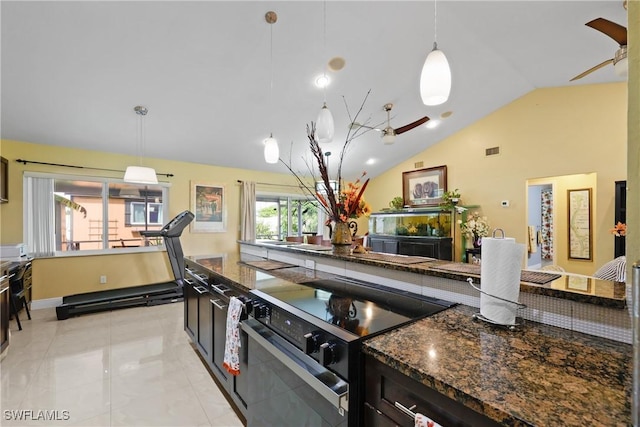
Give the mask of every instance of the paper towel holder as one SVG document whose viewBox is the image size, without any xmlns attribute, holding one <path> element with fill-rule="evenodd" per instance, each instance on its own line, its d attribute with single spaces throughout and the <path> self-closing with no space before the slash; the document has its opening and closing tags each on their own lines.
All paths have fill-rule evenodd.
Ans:
<svg viewBox="0 0 640 427">
<path fill-rule="evenodd" d="M 503 326 L 507 328 L 512 331 L 515 331 L 518 327 L 523 325 L 521 323 L 507 324 L 496 322 L 486 317 L 479 313 L 474 313 L 472 316 L 474 320 L 481 320 L 488 323 L 498 326 Z M 479 292 L 496 299 L 498 299 L 508 303 L 516 305 L 518 309 L 523 309 L 527 307 L 526 305 L 518 302 L 509 300 L 504 298 L 493 295 L 483 291 L 479 288 L 474 285 L 471 276 L 466 279 L 470 286 Z"/>
</svg>

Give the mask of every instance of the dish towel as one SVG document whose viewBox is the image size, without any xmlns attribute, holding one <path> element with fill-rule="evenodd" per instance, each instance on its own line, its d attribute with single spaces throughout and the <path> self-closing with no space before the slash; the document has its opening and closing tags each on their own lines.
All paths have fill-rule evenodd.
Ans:
<svg viewBox="0 0 640 427">
<path fill-rule="evenodd" d="M 537 227 L 529 225 L 531 226 L 528 226 L 528 252 L 531 253 L 536 253 L 537 251 L 537 244 L 538 246 L 536 228 Z"/>
<path fill-rule="evenodd" d="M 416 413 L 414 427 L 442 427 L 441 425 L 435 422 L 428 417 L 422 414 L 418 413 Z"/>
<path fill-rule="evenodd" d="M 228 372 L 235 376 L 240 375 L 239 356 L 240 339 L 239 324 L 243 306 L 242 302 L 237 297 L 231 297 L 230 299 L 226 324 L 226 336 L 224 358 L 223 365 Z"/>
</svg>

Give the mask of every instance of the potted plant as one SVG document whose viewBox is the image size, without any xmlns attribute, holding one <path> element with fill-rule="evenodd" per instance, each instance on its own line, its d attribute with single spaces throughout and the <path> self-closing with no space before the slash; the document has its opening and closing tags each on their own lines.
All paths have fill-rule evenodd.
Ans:
<svg viewBox="0 0 640 427">
<path fill-rule="evenodd" d="M 456 190 L 442 192 L 443 193 L 441 197 L 442 200 L 439 206 L 444 209 L 448 209 L 448 210 L 452 209 L 459 203 L 461 195 L 458 189 L 454 189 Z"/>
<path fill-rule="evenodd" d="M 394 198 L 389 202 L 390 209 L 391 208 L 394 210 L 401 210 L 404 206 L 404 201 L 402 197 L 399 196 Z"/>
</svg>

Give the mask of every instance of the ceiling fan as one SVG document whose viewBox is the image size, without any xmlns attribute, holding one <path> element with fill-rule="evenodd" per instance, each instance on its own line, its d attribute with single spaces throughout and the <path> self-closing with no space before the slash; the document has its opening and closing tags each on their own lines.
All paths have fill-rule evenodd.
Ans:
<svg viewBox="0 0 640 427">
<path fill-rule="evenodd" d="M 603 62 L 574 77 L 569 81 L 573 81 L 583 77 L 611 63 L 613 64 L 616 74 L 620 76 L 625 76 L 627 73 L 627 28 L 603 18 L 598 18 L 584 24 L 599 31 L 608 36 L 618 43 L 620 47 L 616 51 L 614 57 Z"/>
<path fill-rule="evenodd" d="M 387 113 L 387 126 L 384 128 L 377 128 L 368 126 L 355 122 L 352 123 L 350 127 L 353 129 L 358 128 L 365 128 L 377 131 L 382 132 L 382 139 L 384 144 L 394 144 L 396 135 L 399 135 L 425 123 L 431 119 L 426 116 L 406 125 L 396 128 L 391 127 L 390 122 L 390 112 L 393 107 L 393 103 L 386 103 L 383 108 Z"/>
</svg>

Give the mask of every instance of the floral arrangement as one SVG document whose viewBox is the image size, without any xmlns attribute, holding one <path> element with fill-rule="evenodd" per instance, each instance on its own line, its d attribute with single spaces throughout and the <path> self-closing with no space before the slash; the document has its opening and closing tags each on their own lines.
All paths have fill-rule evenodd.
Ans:
<svg viewBox="0 0 640 427">
<path fill-rule="evenodd" d="M 331 180 L 328 171 L 328 154 L 323 151 L 316 137 L 316 124 L 312 121 L 307 127 L 307 135 L 309 147 L 314 163 L 307 163 L 308 172 L 313 179 L 313 184 L 307 182 L 301 178 L 302 174 L 293 170 L 290 160 L 288 163 L 281 159 L 280 160 L 295 177 L 298 181 L 302 190 L 315 198 L 328 217 L 328 224 L 332 221 L 346 223 L 351 219 L 355 219 L 363 215 L 371 214 L 371 208 L 364 199 L 363 195 L 369 181 L 368 177 L 364 182 L 360 181 L 366 176 L 366 171 L 354 182 L 344 183 L 342 179 L 342 164 L 351 142 L 357 137 L 371 129 L 367 126 L 350 126 L 345 141 L 340 152 L 336 180 Z M 353 118 L 347 109 L 351 123 L 355 123 L 358 116 L 361 112 L 369 94 L 368 92 L 356 115 Z M 319 193 L 315 184 L 318 180 L 318 174 L 325 190 Z M 335 182 L 339 183 L 337 190 L 332 186 Z"/>
<path fill-rule="evenodd" d="M 624 223 L 619 222 L 609 231 L 617 237 L 626 236 L 626 224 Z"/>
<path fill-rule="evenodd" d="M 470 236 L 475 240 L 479 239 L 477 238 L 488 236 L 490 229 L 487 218 L 484 216 L 480 216 L 477 211 L 469 214 L 466 222 L 460 221 L 460 227 L 462 232 Z"/>
</svg>

